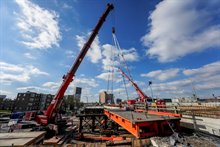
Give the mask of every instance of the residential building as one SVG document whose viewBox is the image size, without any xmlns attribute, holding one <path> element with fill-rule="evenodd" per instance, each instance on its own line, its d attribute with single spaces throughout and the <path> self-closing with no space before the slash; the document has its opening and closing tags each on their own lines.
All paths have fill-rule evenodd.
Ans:
<svg viewBox="0 0 220 147">
<path fill-rule="evenodd" d="M 46 110 L 47 108 L 50 104 L 54 96 L 55 95 L 47 94 L 42 94 L 41 92 L 40 96 L 41 95 L 40 110 Z"/>
<path fill-rule="evenodd" d="M 41 100 L 40 99 L 41 95 L 34 92 L 27 91 L 26 93 L 19 93 L 18 92 L 17 97 L 15 101 L 16 105 L 15 103 L 14 111 L 30 111 L 39 110 L 40 108 L 40 104 Z"/>
<path fill-rule="evenodd" d="M 16 98 L 15 103 L 14 111 L 36 111 L 40 110 L 42 111 L 47 109 L 51 102 L 54 96 L 54 95 L 49 94 L 37 93 L 28 91 L 24 93 L 18 93 Z M 62 108 L 65 110 L 75 110 L 79 108 L 80 106 L 81 88 L 77 87 L 74 95 L 68 95 L 63 97 L 65 97 L 62 104 Z"/>
</svg>

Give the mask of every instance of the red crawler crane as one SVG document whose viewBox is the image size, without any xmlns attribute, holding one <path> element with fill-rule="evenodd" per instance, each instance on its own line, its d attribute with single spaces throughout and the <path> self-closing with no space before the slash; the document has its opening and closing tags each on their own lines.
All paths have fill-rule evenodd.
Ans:
<svg viewBox="0 0 220 147">
<path fill-rule="evenodd" d="M 64 96 L 64 94 L 70 83 L 72 82 L 76 72 L 81 63 L 85 56 L 92 43 L 99 31 L 109 13 L 115 7 L 111 4 L 109 4 L 108 3 L 107 8 L 99 20 L 90 36 L 88 40 L 84 45 L 74 63 L 68 73 L 63 77 L 63 81 L 61 85 L 56 94 L 51 102 L 51 103 L 44 114 L 45 115 L 38 115 L 37 117 L 37 121 L 39 124 L 46 125 L 49 123 L 53 123 L 59 108 L 63 100 Z"/>
</svg>

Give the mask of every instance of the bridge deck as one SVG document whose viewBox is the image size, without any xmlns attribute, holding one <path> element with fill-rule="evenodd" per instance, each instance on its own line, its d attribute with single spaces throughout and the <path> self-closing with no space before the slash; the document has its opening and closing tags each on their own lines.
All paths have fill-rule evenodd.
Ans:
<svg viewBox="0 0 220 147">
<path fill-rule="evenodd" d="M 153 114 L 141 113 L 133 111 L 122 111 L 118 110 L 120 111 L 113 110 L 115 111 L 111 111 L 111 112 L 116 114 L 128 120 L 129 120 L 134 123 L 144 122 L 157 121 L 171 120 L 176 119 L 181 119 L 176 117 L 170 116 L 157 115 Z"/>
<path fill-rule="evenodd" d="M 105 109 L 104 112 L 107 117 L 111 119 L 132 134 L 137 138 L 147 137 L 154 136 L 170 134 L 172 133 L 168 123 L 169 123 L 173 126 L 178 129 L 180 121 L 180 117 L 173 117 L 176 116 L 170 113 L 166 113 L 149 111 L 149 113 L 137 112 L 132 111 L 116 110 L 109 110 Z"/>
</svg>

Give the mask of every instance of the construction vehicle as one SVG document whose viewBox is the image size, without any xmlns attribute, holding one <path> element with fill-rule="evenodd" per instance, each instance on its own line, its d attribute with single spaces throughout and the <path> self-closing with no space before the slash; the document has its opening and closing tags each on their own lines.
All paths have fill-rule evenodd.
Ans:
<svg viewBox="0 0 220 147">
<path fill-rule="evenodd" d="M 149 97 L 146 95 L 145 94 L 138 86 L 132 79 L 131 81 L 131 79 L 128 75 L 124 74 L 126 73 L 121 70 L 123 69 L 118 68 L 122 75 L 124 75 L 130 82 L 135 89 L 139 96 L 139 97 L 138 101 L 141 102 L 146 102 Z M 131 104 L 135 102 L 131 100 L 130 99 L 131 103 Z"/>
<path fill-rule="evenodd" d="M 60 120 L 59 115 L 59 109 L 61 105 L 64 98 L 64 94 L 69 85 L 73 80 L 76 72 L 77 72 L 78 68 L 79 67 L 87 52 L 95 38 L 104 22 L 110 11 L 113 10 L 114 6 L 112 4 L 108 4 L 106 9 L 105 11 L 99 20 L 95 27 L 86 43 L 84 45 L 74 63 L 67 74 L 63 76 L 63 81 L 61 85 L 53 99 L 45 112 L 44 111 L 42 115 L 37 115 L 36 119 L 37 123 L 42 124 L 40 125 L 45 125 L 57 123 Z"/>
<path fill-rule="evenodd" d="M 124 71 L 121 70 L 123 69 L 118 68 L 122 75 L 126 77 L 135 89 L 137 93 L 139 96 L 138 100 L 137 101 L 135 100 L 128 100 L 127 103 L 129 105 L 134 105 L 135 107 L 135 109 L 144 109 L 146 110 L 148 106 L 148 102 L 149 98 L 139 87 L 128 75 L 126 75 Z M 161 108 L 165 108 L 166 103 L 165 102 L 164 100 L 158 100 L 160 99 L 156 100 L 156 107 Z"/>
</svg>

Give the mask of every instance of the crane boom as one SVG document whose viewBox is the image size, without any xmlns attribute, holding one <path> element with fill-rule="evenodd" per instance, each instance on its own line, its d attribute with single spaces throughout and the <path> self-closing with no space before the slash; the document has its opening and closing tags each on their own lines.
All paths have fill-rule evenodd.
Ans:
<svg viewBox="0 0 220 147">
<path fill-rule="evenodd" d="M 111 4 L 108 4 L 106 9 L 105 11 L 99 20 L 89 38 L 85 44 L 84 45 L 74 63 L 67 74 L 63 77 L 63 81 L 61 85 L 53 99 L 47 109 L 44 115 L 39 115 L 37 119 L 39 123 L 45 125 L 49 123 L 54 116 L 54 113 L 58 111 L 59 106 L 60 106 L 62 101 L 64 97 L 64 94 L 69 85 L 72 81 L 74 77 L 77 70 L 85 56 L 92 43 L 99 31 L 109 13 L 115 7 Z"/>
<path fill-rule="evenodd" d="M 140 97 L 140 101 L 143 102 L 145 102 L 148 97 L 146 94 L 145 96 L 145 94 L 138 86 L 133 80 L 130 80 L 132 79 L 121 70 L 123 69 L 118 68 L 119 70 L 122 74 L 123 75 L 131 82 L 132 86 L 133 86 Z"/>
</svg>

